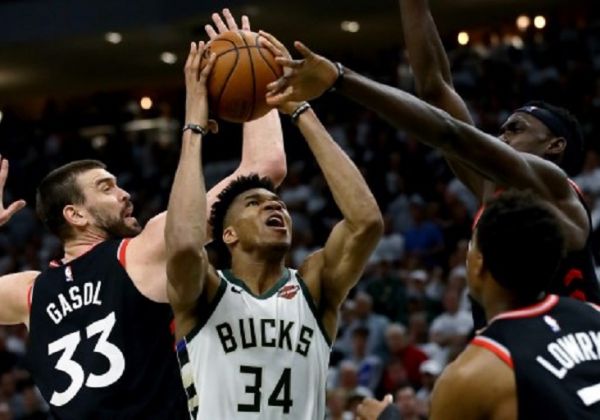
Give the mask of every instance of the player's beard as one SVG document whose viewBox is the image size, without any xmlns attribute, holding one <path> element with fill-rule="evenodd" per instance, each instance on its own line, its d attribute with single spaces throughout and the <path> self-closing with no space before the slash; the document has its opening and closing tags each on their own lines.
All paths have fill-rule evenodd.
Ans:
<svg viewBox="0 0 600 420">
<path fill-rule="evenodd" d="M 135 223 L 127 224 L 125 216 L 121 214 L 115 217 L 102 214 L 90 208 L 90 212 L 94 217 L 96 221 L 96 226 L 104 231 L 112 238 L 124 238 L 136 236 L 140 233 L 142 229 L 136 219 Z"/>
</svg>

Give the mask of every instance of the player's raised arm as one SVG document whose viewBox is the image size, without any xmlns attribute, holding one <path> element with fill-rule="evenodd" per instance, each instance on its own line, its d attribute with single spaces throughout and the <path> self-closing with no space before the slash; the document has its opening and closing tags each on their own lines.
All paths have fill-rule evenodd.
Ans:
<svg viewBox="0 0 600 420">
<path fill-rule="evenodd" d="M 330 337 L 334 336 L 337 318 L 337 311 L 350 289 L 354 286 L 361 276 L 367 261 L 383 233 L 383 222 L 381 213 L 376 201 L 361 173 L 352 161 L 331 137 L 307 103 L 298 106 L 291 114 L 303 135 L 321 170 L 344 219 L 335 226 L 323 249 L 307 259 L 300 271 L 310 285 L 315 286 L 315 282 L 310 280 L 314 272 L 318 272 L 318 289 L 313 294 L 325 310 L 324 323 Z M 270 34 L 262 33 L 267 40 L 266 44 L 274 51 L 279 50 L 284 54 L 288 54 L 283 45 Z"/>
<path fill-rule="evenodd" d="M 198 44 L 192 43 L 185 67 L 186 93 L 186 111 L 184 132 L 182 140 L 180 157 L 168 205 L 165 233 L 165 239 L 167 258 L 168 297 L 175 314 L 176 326 L 176 338 L 180 338 L 189 332 L 194 326 L 195 318 L 191 313 L 203 289 L 208 269 L 208 260 L 204 246 L 207 234 L 206 192 L 202 170 L 201 153 L 203 137 L 208 133 L 208 105 L 206 89 L 206 80 L 214 63 L 215 55 L 211 56 L 206 66 L 199 72 L 200 59 L 204 50 L 204 42 Z"/>
<path fill-rule="evenodd" d="M 454 159 L 457 159 L 498 186 L 532 190 L 550 201 L 576 200 L 565 173 L 553 163 L 528 153 L 520 153 L 502 141 L 452 117 L 448 114 L 399 89 L 376 82 L 332 62 L 314 53 L 299 41 L 294 44 L 303 57 L 299 60 L 293 60 L 286 57 L 278 57 L 277 61 L 286 66 L 291 73 L 271 84 L 267 100 L 272 104 L 313 99 L 320 96 L 335 84 L 338 92 L 376 112 L 394 126 L 415 136 L 424 143 L 437 148 Z M 576 225 L 587 228 L 584 213 Z"/>
<path fill-rule="evenodd" d="M 25 271 L 27 272 L 17 273 L 0 276 L 0 324 L 5 325 L 9 325 L 23 323 L 28 323 L 29 313 L 28 303 L 29 301 L 29 292 L 34 280 L 40 272 L 34 271 Z M 6 225 L 12 216 L 26 205 L 25 200 L 18 200 L 12 203 L 8 207 L 4 207 L 3 196 L 5 184 L 8 176 L 9 168 L 9 161 L 0 155 L 0 226 Z"/>
<path fill-rule="evenodd" d="M 414 75 L 417 94 L 427 102 L 447 112 L 452 116 L 466 123 L 474 125 L 466 105 L 463 100 L 454 89 L 452 82 L 449 62 L 428 5 L 429 0 L 400 0 L 400 5 L 404 38 L 408 52 L 410 64 Z M 483 180 L 481 176 L 459 161 L 454 159 L 448 159 L 448 163 L 455 174 L 462 181 L 481 199 L 483 191 Z"/>
<path fill-rule="evenodd" d="M 265 115 L 253 121 L 243 123 L 243 136 L 242 157 L 239 167 L 230 175 L 222 180 L 208 192 L 208 209 L 210 210 L 220 192 L 232 181 L 238 177 L 255 173 L 262 177 L 268 177 L 276 187 L 280 185 L 287 173 L 286 161 L 281 123 L 278 111 L 274 109 Z M 240 28 L 229 9 L 225 8 L 222 12 L 223 18 L 217 13 L 212 14 L 213 25 L 208 24 L 204 27 L 211 41 L 226 31 L 234 31 L 240 29 L 246 31 L 251 31 L 250 22 L 247 16 L 243 14 Z"/>
</svg>

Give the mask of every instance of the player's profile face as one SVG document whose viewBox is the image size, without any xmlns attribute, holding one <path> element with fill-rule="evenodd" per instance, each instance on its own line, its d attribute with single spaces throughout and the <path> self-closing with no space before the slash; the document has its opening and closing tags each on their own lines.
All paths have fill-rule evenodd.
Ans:
<svg viewBox="0 0 600 420">
<path fill-rule="evenodd" d="M 501 127 L 499 137 L 502 141 L 518 151 L 533 154 L 542 157 L 546 156 L 549 141 L 552 137 L 546 126 L 534 117 L 524 113 L 516 112 L 510 116 Z"/>
<path fill-rule="evenodd" d="M 86 172 L 78 176 L 77 181 L 84 195 L 84 207 L 90 216 L 90 223 L 104 231 L 112 237 L 128 237 L 137 235 L 141 230 L 141 226 L 133 215 L 133 205 L 130 200 L 130 195 L 118 186 L 115 177 L 104 169 L 97 168 Z"/>
<path fill-rule="evenodd" d="M 260 188 L 256 188 L 247 191 L 239 195 L 234 201 L 232 206 L 233 216 L 231 222 L 235 229 L 241 242 L 262 246 L 289 247 L 291 243 L 291 237 L 292 221 L 284 202 L 275 194 L 268 190 Z"/>
</svg>

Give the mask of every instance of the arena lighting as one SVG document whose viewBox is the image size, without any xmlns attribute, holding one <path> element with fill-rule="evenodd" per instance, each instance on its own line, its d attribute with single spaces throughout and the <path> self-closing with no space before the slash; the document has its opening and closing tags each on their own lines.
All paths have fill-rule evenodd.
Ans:
<svg viewBox="0 0 600 420">
<path fill-rule="evenodd" d="M 543 29 L 546 25 L 546 20 L 544 16 L 539 15 L 534 18 L 534 26 L 538 29 Z"/>
<path fill-rule="evenodd" d="M 0 122 L 1 122 L 3 118 L 3 114 L 1 110 L 0 111 Z"/>
<path fill-rule="evenodd" d="M 510 44 L 516 49 L 523 49 L 524 45 L 523 39 L 519 36 L 517 35 L 513 35 L 510 40 Z"/>
<path fill-rule="evenodd" d="M 172 64 L 176 63 L 177 59 L 177 57 L 174 53 L 170 52 L 163 52 L 160 57 L 160 60 L 164 63 L 168 64 Z"/>
<path fill-rule="evenodd" d="M 360 24 L 356 21 L 342 21 L 341 25 L 341 29 L 344 31 L 354 33 L 358 32 L 360 29 Z"/>
<path fill-rule="evenodd" d="M 122 36 L 120 33 L 116 32 L 107 32 L 104 37 L 106 41 L 112 44 L 119 44 L 122 40 Z"/>
<path fill-rule="evenodd" d="M 517 28 L 521 31 L 525 31 L 530 25 L 531 24 L 531 20 L 528 16 L 524 15 L 520 15 L 516 20 L 516 24 Z"/>
<path fill-rule="evenodd" d="M 145 110 L 149 110 L 152 107 L 153 103 L 153 102 L 150 97 L 144 96 L 146 97 L 141 98 L 140 103 L 141 108 Z"/>
<path fill-rule="evenodd" d="M 470 38 L 468 33 L 464 31 L 461 31 L 458 35 L 457 39 L 459 44 L 465 46 L 463 45 L 467 45 L 469 42 Z"/>
</svg>

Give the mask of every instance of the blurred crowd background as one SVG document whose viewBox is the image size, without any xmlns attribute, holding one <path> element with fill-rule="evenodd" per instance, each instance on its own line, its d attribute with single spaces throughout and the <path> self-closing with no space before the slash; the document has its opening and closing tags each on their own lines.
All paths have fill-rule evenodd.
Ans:
<svg viewBox="0 0 600 420">
<path fill-rule="evenodd" d="M 385 235 L 371 259 L 364 276 L 344 304 L 338 336 L 333 348 L 328 386 L 328 419 L 353 419 L 352 409 L 366 396 L 393 394 L 405 420 L 427 418 L 428 401 L 434 383 L 444 367 L 463 349 L 473 326 L 467 294 L 464 261 L 477 201 L 461 183 L 455 179 L 439 153 L 387 125 L 375 115 L 331 94 L 312 104 L 331 134 L 360 168 L 375 195 L 385 217 Z M 42 114 L 30 119 L 5 108 L 0 124 L 0 152 L 12 162 L 4 202 L 25 197 L 29 205 L 0 230 L 0 274 L 32 269 L 42 270 L 50 260 L 61 256 L 61 244 L 40 225 L 33 208 L 36 183 L 50 170 L 73 159 L 92 158 L 102 160 L 131 196 L 141 222 L 165 209 L 178 155 L 183 112 L 183 90 L 176 89 L 157 97 L 148 109 L 124 92 L 98 93 L 67 101 L 46 100 Z M 598 142 L 600 114 L 600 20 L 583 16 L 570 20 L 548 15 L 548 25 L 542 29 L 532 26 L 516 34 L 479 32 L 478 42 L 449 46 L 455 88 L 466 100 L 479 128 L 494 134 L 511 111 L 530 99 L 543 99 L 567 108 L 580 119 L 587 142 L 585 163 L 573 179 L 581 186 L 592 212 L 595 238 L 600 232 L 600 146 Z M 340 216 L 321 174 L 296 128 L 282 115 L 289 172 L 279 192 L 292 213 L 294 228 L 289 264 L 295 266 L 322 243 Z M 0 420 L 47 419 L 46 407 L 27 372 L 26 350 L 27 332 L 24 326 L 0 327 Z M 377 80 L 413 92 L 413 76 L 402 48 L 381 50 L 378 60 L 363 60 L 353 55 L 338 57 L 346 65 Z M 207 183 L 212 185 L 237 167 L 241 145 L 241 126 L 223 125 L 220 134 L 207 138 L 204 158 Z M 598 242 L 593 251 L 598 258 Z"/>
</svg>

